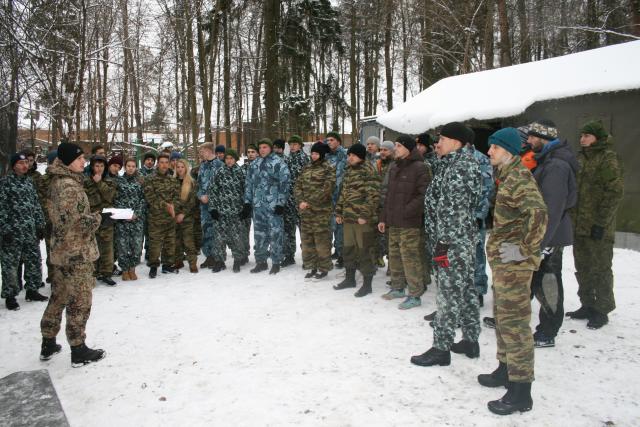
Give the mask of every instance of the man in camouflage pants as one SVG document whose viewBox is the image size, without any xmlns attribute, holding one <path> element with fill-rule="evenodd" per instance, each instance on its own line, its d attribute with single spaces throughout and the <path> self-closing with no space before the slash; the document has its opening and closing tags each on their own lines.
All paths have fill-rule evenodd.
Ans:
<svg viewBox="0 0 640 427">
<path fill-rule="evenodd" d="M 197 196 L 200 202 L 200 216 L 202 232 L 202 253 L 206 256 L 206 260 L 199 266 L 202 268 L 210 268 L 214 266 L 213 253 L 215 241 L 214 234 L 214 226 L 213 221 L 209 213 L 209 198 L 208 193 L 210 185 L 217 170 L 224 164 L 217 156 L 218 147 L 214 148 L 214 142 L 208 142 L 200 146 L 199 154 L 203 160 L 200 165 L 198 176 L 198 187 Z M 224 147 L 222 147 L 222 153 L 224 156 Z"/>
<path fill-rule="evenodd" d="M 613 148 L 612 138 L 599 121 L 591 121 L 582 126 L 580 142 L 582 148 L 577 158 L 581 166 L 577 176 L 578 196 L 577 204 L 572 215 L 575 235 L 573 248 L 574 260 L 579 289 L 578 294 L 582 306 L 577 310 L 566 314 L 573 319 L 588 319 L 587 328 L 598 329 L 608 323 L 608 314 L 615 309 L 612 266 L 616 213 L 622 199 L 624 186 L 621 164 Z"/>
<path fill-rule="evenodd" d="M 347 164 L 347 150 L 341 146 L 342 143 L 340 133 L 334 131 L 327 133 L 326 138 L 329 151 L 326 156 L 327 161 L 336 169 L 336 186 L 333 197 L 334 210 L 340 193 L 343 178 Z M 332 226 L 334 253 L 331 258 L 336 258 L 336 268 L 343 268 L 344 264 L 343 255 L 344 236 L 343 233 L 343 225 L 336 222 L 336 217 L 335 212 L 332 218 Z"/>
<path fill-rule="evenodd" d="M 11 172 L 0 180 L 0 263 L 2 270 L 2 288 L 1 295 L 5 300 L 6 307 L 10 310 L 20 309 L 15 297 L 20 293 L 20 287 L 18 283 L 18 268 L 22 259 L 25 266 L 25 275 L 26 301 L 46 301 L 47 297 L 39 294 L 38 289 L 42 281 L 41 260 L 39 240 L 44 234 L 45 220 L 33 182 L 27 175 L 28 167 L 28 161 L 24 154 L 14 154 L 10 160 Z"/>
<path fill-rule="evenodd" d="M 66 308 L 66 335 L 71 348 L 71 360 L 74 367 L 101 360 L 105 355 L 104 350 L 88 348 L 85 343 L 85 328 L 91 311 L 92 299 L 92 290 L 95 285 L 93 274 L 93 262 L 99 258 L 98 249 L 94 233 L 102 223 L 111 221 L 107 214 L 91 213 L 89 201 L 83 189 L 83 174 L 84 160 L 82 150 L 77 145 L 64 142 L 58 146 L 58 158 L 47 168 L 47 173 L 50 177 L 50 202 L 48 206 L 49 216 L 52 226 L 51 248 L 52 280 L 52 294 L 40 324 L 43 339 L 41 349 L 40 360 L 48 360 L 62 349 L 55 339 L 60 329 L 63 312 Z"/>
<path fill-rule="evenodd" d="M 531 173 L 520 161 L 520 139 L 517 129 L 505 127 L 489 137 L 491 164 L 495 167 L 498 186 L 494 213 L 493 228 L 487 243 L 487 254 L 492 271 L 493 281 L 494 312 L 496 323 L 497 355 L 499 366 L 493 373 L 478 375 L 479 384 L 489 387 L 507 386 L 508 391 L 501 399 L 488 402 L 488 408 L 494 413 L 505 415 L 518 411 L 528 411 L 532 408 L 531 383 L 534 378 L 534 353 L 533 338 L 529 324 L 531 316 L 530 285 L 533 272 L 538 269 L 541 259 L 541 245 L 547 226 L 547 218 L 545 202 Z"/>
<path fill-rule="evenodd" d="M 475 262 L 475 247 L 477 231 L 475 212 L 481 193 L 481 177 L 478 164 L 471 154 L 463 148 L 465 143 L 472 143 L 475 135 L 471 129 L 458 122 L 452 122 L 442 127 L 436 149 L 440 161 L 432 183 L 428 187 L 425 199 L 425 228 L 435 266 L 436 280 L 438 288 L 436 299 L 437 313 L 434 320 L 433 347 L 421 355 L 412 357 L 411 362 L 421 366 L 450 365 L 450 351 L 464 354 L 471 359 L 479 357 L 478 337 L 480 333 L 479 314 L 479 303 L 473 277 Z M 462 329 L 463 339 L 454 345 L 455 329 L 459 324 Z"/>
<path fill-rule="evenodd" d="M 289 138 L 288 142 L 290 150 L 289 156 L 284 158 L 289 169 L 290 177 L 290 193 L 285 207 L 284 222 L 284 243 L 283 254 L 284 258 L 281 267 L 284 267 L 295 264 L 296 240 L 296 231 L 300 223 L 300 219 L 294 191 L 296 181 L 302 170 L 309 162 L 309 156 L 302 150 L 303 142 L 301 136 L 294 135 Z"/>
<path fill-rule="evenodd" d="M 328 148 L 325 143 L 317 142 L 311 147 L 311 163 L 304 168 L 298 178 L 294 191 L 300 214 L 301 224 L 301 234 L 303 269 L 310 270 L 305 276 L 306 280 L 312 278 L 318 280 L 323 279 L 333 267 L 331 260 L 331 228 L 330 223 L 332 211 L 332 197 L 335 186 L 336 175 L 335 170 L 325 159 Z"/>
</svg>

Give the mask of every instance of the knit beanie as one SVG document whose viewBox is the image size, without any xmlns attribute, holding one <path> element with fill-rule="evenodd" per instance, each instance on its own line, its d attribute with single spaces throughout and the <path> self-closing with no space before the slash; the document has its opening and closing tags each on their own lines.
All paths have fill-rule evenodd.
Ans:
<svg viewBox="0 0 640 427">
<path fill-rule="evenodd" d="M 416 147 L 416 144 L 414 139 L 407 135 L 401 135 L 396 138 L 396 142 L 400 143 L 402 145 L 410 152 Z"/>
<path fill-rule="evenodd" d="M 106 158 L 107 157 L 105 157 L 101 155 L 93 155 L 90 159 L 90 167 L 91 169 L 96 162 L 100 162 L 104 163 L 105 167 L 105 169 L 107 168 L 109 164 Z"/>
<path fill-rule="evenodd" d="M 366 144 L 372 143 L 375 144 L 379 149 L 380 147 L 380 140 L 378 137 L 374 136 L 367 137 Z"/>
<path fill-rule="evenodd" d="M 290 144 L 294 143 L 303 144 L 303 142 L 302 138 L 298 135 L 291 135 L 293 136 L 289 137 L 288 142 Z"/>
<path fill-rule="evenodd" d="M 57 156 L 67 167 L 80 156 L 84 155 L 83 151 L 78 145 L 71 143 L 66 142 L 62 142 L 58 147 L 58 152 Z"/>
<path fill-rule="evenodd" d="M 380 144 L 380 148 L 385 148 L 391 151 L 394 151 L 395 147 L 395 145 L 392 141 L 386 140 Z"/>
<path fill-rule="evenodd" d="M 110 158 L 107 165 L 109 167 L 114 164 L 118 164 L 122 169 L 123 165 L 123 159 L 121 156 L 117 155 Z"/>
<path fill-rule="evenodd" d="M 251 143 L 252 144 L 248 144 L 246 148 L 247 151 L 251 149 L 251 150 L 258 151 L 258 147 L 255 144 Z"/>
<path fill-rule="evenodd" d="M 271 140 L 268 138 L 263 138 L 258 141 L 258 147 L 261 145 L 265 144 L 269 146 L 271 148 L 273 148 L 273 144 Z"/>
<path fill-rule="evenodd" d="M 329 151 L 329 147 L 325 144 L 323 142 L 317 141 L 319 142 L 314 143 L 312 147 L 311 148 L 311 153 L 315 152 L 319 153 L 320 157 L 320 160 L 324 160 L 325 156 Z"/>
<path fill-rule="evenodd" d="M 597 120 L 593 120 L 595 121 L 590 121 L 583 125 L 580 132 L 583 134 L 590 134 L 595 136 L 598 140 L 602 140 L 606 138 L 608 134 L 603 125 L 601 121 Z"/>
<path fill-rule="evenodd" d="M 426 133 L 421 133 L 423 134 L 418 135 L 417 139 L 416 144 L 421 144 L 427 146 L 432 145 L 433 143 L 433 139 L 430 134 Z"/>
<path fill-rule="evenodd" d="M 226 147 L 223 145 L 217 145 L 215 149 L 215 153 L 225 153 Z"/>
<path fill-rule="evenodd" d="M 54 160 L 58 157 L 58 151 L 56 150 L 51 150 L 47 155 L 47 160 L 48 164 L 52 164 Z"/>
<path fill-rule="evenodd" d="M 237 162 L 239 158 L 239 157 L 237 153 L 234 149 L 228 148 L 225 153 L 225 158 L 226 156 L 230 156 L 233 157 Z"/>
<path fill-rule="evenodd" d="M 146 161 L 149 157 L 150 158 L 154 159 L 154 161 L 156 160 L 156 156 L 153 152 L 149 151 L 144 154 L 143 159 L 144 160 Z"/>
<path fill-rule="evenodd" d="M 283 149 L 284 151 L 285 145 L 285 141 L 282 139 L 275 139 L 273 142 L 273 147 Z"/>
<path fill-rule="evenodd" d="M 552 120 L 543 119 L 534 122 L 529 125 L 528 135 L 537 137 L 551 141 L 558 137 L 558 132 L 555 124 Z"/>
<path fill-rule="evenodd" d="M 490 146 L 492 144 L 500 146 L 506 150 L 513 155 L 517 157 L 520 153 L 521 147 L 521 141 L 520 136 L 516 128 L 508 127 L 499 130 L 491 135 L 488 142 Z"/>
<path fill-rule="evenodd" d="M 366 148 L 363 144 L 359 143 L 355 144 L 348 148 L 347 155 L 352 154 L 357 155 L 360 159 L 364 160 L 366 157 Z"/>
<path fill-rule="evenodd" d="M 328 133 L 327 132 L 326 137 L 327 139 L 331 137 L 335 138 L 337 140 L 341 143 L 342 143 L 342 141 L 341 137 L 339 133 L 334 131 L 332 131 Z"/>
<path fill-rule="evenodd" d="M 27 160 L 27 156 L 23 153 L 15 153 L 11 156 L 10 160 L 10 164 L 11 168 L 13 168 L 17 162 L 23 160 Z"/>
<path fill-rule="evenodd" d="M 459 122 L 451 122 L 444 125 L 440 131 L 440 135 L 449 138 L 457 140 L 464 144 L 468 143 L 473 144 L 475 136 L 475 134 L 472 129 Z"/>
</svg>

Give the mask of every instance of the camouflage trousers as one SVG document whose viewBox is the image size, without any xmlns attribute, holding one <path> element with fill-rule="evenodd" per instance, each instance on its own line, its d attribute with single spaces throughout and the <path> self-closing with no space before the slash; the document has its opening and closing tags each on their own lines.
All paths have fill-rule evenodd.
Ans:
<svg viewBox="0 0 640 427">
<path fill-rule="evenodd" d="M 345 268 L 350 269 L 358 269 L 364 277 L 370 277 L 374 275 L 376 270 L 376 264 L 375 266 L 377 248 L 376 247 L 376 238 L 374 226 L 368 223 L 362 224 L 345 223 L 343 228 L 344 238 L 343 255 Z"/>
<path fill-rule="evenodd" d="M 201 250 L 203 237 L 201 219 L 201 213 L 200 209 L 196 209 L 193 220 L 194 225 L 193 226 L 193 237 L 195 246 L 196 254 L 199 254 Z"/>
<path fill-rule="evenodd" d="M 426 286 L 431 284 L 432 264 L 432 256 L 431 252 L 424 227 L 421 227 L 421 232 L 420 237 L 421 241 L 421 245 L 424 249 L 422 252 L 423 263 L 424 269 L 424 281 L 425 289 L 426 291 Z"/>
<path fill-rule="evenodd" d="M 254 236 L 254 255 L 257 262 L 265 262 L 270 255 L 273 264 L 280 264 L 283 258 L 283 243 L 284 231 L 283 216 L 275 214 L 270 207 L 254 209 L 253 214 Z"/>
<path fill-rule="evenodd" d="M 409 228 L 389 227 L 388 234 L 389 262 L 389 267 L 391 274 L 391 288 L 397 290 L 404 289 L 408 282 L 408 295 L 414 297 L 419 297 L 425 292 L 424 279 L 423 254 L 423 248 L 422 241 L 420 237 L 421 232 L 420 228 Z"/>
<path fill-rule="evenodd" d="M 140 218 L 134 221 L 118 221 L 115 226 L 116 242 L 118 267 L 123 271 L 127 271 L 137 266 L 140 262 L 144 233 L 144 220 Z"/>
<path fill-rule="evenodd" d="M 111 277 L 113 273 L 114 255 L 114 225 L 104 227 L 100 227 L 95 233 L 97 243 L 100 256 L 99 257 L 95 264 L 95 272 L 97 276 Z"/>
<path fill-rule="evenodd" d="M 309 219 L 301 218 L 301 235 L 303 270 L 311 270 L 315 269 L 321 272 L 328 272 L 333 268 L 333 264 L 331 260 L 331 238 L 332 236 L 330 224 L 330 218 L 326 217 L 324 221 L 319 221 L 319 218 L 314 217 Z"/>
<path fill-rule="evenodd" d="M 244 240 L 245 230 L 245 221 L 240 219 L 236 216 L 227 216 L 221 215 L 220 219 L 214 222 L 214 227 L 216 239 L 213 256 L 215 261 L 222 262 L 226 259 L 226 248 L 229 247 L 231 251 L 234 260 L 240 260 L 245 257 L 246 249 Z"/>
<path fill-rule="evenodd" d="M 543 259 L 538 270 L 533 273 L 531 285 L 531 294 L 540 302 L 539 323 L 536 327 L 536 330 L 551 338 L 556 337 L 559 330 L 563 323 L 564 317 L 564 297 L 562 277 L 562 267 L 563 247 L 554 247 L 552 253 Z"/>
<path fill-rule="evenodd" d="M 148 267 L 158 267 L 160 264 L 160 256 L 164 265 L 170 266 L 175 265 L 175 254 L 176 232 L 175 222 L 159 222 L 149 221 L 149 238 L 150 236 L 149 248 Z"/>
<path fill-rule="evenodd" d="M 251 245 L 250 242 L 250 233 L 252 221 L 250 216 L 248 219 L 242 220 L 244 225 L 242 236 L 242 240 L 244 247 L 244 257 L 248 258 L 250 254 Z"/>
<path fill-rule="evenodd" d="M 197 252 L 194 237 L 194 218 L 185 218 L 182 223 L 175 225 L 175 234 L 176 238 L 175 245 L 175 262 L 183 262 L 185 259 L 189 262 L 193 262 L 197 261 Z"/>
<path fill-rule="evenodd" d="M 436 298 L 437 314 L 434 321 L 433 340 L 433 346 L 439 350 L 448 351 L 454 342 L 456 326 L 460 325 L 464 340 L 475 342 L 477 341 L 481 330 L 479 316 L 479 303 L 473 279 L 475 247 L 471 244 L 466 246 L 458 245 L 452 245 L 448 250 L 449 267 L 434 266 L 437 286 L 438 286 Z"/>
<path fill-rule="evenodd" d="M 42 336 L 46 338 L 55 338 L 60 330 L 62 317 L 62 313 L 66 308 L 66 335 L 70 346 L 77 346 L 85 342 L 85 330 L 92 306 L 92 290 L 95 285 L 95 280 L 93 276 L 93 263 L 87 263 L 64 266 L 53 266 L 52 277 L 52 292 L 40 324 Z"/>
<path fill-rule="evenodd" d="M 486 234 L 486 228 L 479 228 L 478 233 L 478 237 L 475 250 L 476 250 L 475 268 L 474 275 L 474 281 L 478 294 L 485 295 L 488 289 L 488 277 L 486 271 L 486 254 L 485 250 Z"/>
<path fill-rule="evenodd" d="M 290 257 L 294 257 L 296 252 L 297 247 L 296 242 L 296 231 L 300 222 L 300 220 L 297 212 L 294 207 L 292 211 L 287 207 L 284 214 L 284 233 L 283 256 L 285 258 Z"/>
<path fill-rule="evenodd" d="M 497 342 L 497 359 L 507 365 L 509 381 L 518 382 L 532 382 L 534 378 L 534 348 L 532 332 L 529 324 L 531 316 L 530 284 L 533 272 L 528 270 L 514 271 L 499 267 L 492 270 L 493 285 L 493 308 L 496 325 L 495 331 Z"/>
<path fill-rule="evenodd" d="M 607 314 L 614 310 L 616 306 L 613 289 L 614 283 L 612 270 L 613 242 L 576 236 L 573 245 L 574 260 L 578 285 L 578 293 L 582 306 L 592 308 L 603 314 Z"/>
<path fill-rule="evenodd" d="M 15 235 L 12 243 L 8 244 L 4 242 L 0 245 L 0 264 L 2 271 L 1 278 L 2 276 L 1 298 L 16 297 L 20 291 L 20 285 L 18 280 L 19 272 L 18 266 L 23 262 L 24 266 L 25 289 L 34 291 L 38 290 L 42 281 L 41 258 L 39 243 L 35 236 L 26 236 L 18 241 Z"/>
<path fill-rule="evenodd" d="M 208 211 L 208 205 L 202 204 L 200 206 L 201 218 L 202 240 L 201 247 L 203 254 L 207 257 L 212 257 L 214 249 L 215 242 L 214 233 L 214 222 L 210 215 Z"/>
</svg>

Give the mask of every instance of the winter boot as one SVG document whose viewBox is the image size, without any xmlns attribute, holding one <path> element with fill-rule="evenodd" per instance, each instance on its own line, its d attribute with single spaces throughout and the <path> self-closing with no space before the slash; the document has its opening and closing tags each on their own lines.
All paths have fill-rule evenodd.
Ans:
<svg viewBox="0 0 640 427">
<path fill-rule="evenodd" d="M 123 272 L 119 267 L 114 265 L 112 273 L 112 276 L 120 276 L 124 273 Z"/>
<path fill-rule="evenodd" d="M 212 272 L 216 273 L 226 269 L 226 266 L 224 262 L 220 261 L 214 261 L 213 265 L 211 268 Z"/>
<path fill-rule="evenodd" d="M 588 323 L 587 324 L 587 328 L 592 330 L 599 329 L 608 323 L 608 316 L 599 312 L 592 308 Z"/>
<path fill-rule="evenodd" d="M 313 276 L 313 280 L 315 281 L 319 281 L 327 277 L 328 273 L 329 272 L 323 271 L 325 272 L 321 271 L 322 272 L 318 272 Z"/>
<path fill-rule="evenodd" d="M 362 297 L 372 293 L 372 276 L 366 276 L 365 278 L 364 276 L 363 284 L 354 295 L 356 297 Z"/>
<path fill-rule="evenodd" d="M 135 268 L 131 268 L 129 271 L 129 274 L 130 280 L 138 280 L 138 278 L 135 271 Z"/>
<path fill-rule="evenodd" d="M 478 358 L 480 353 L 478 341 L 474 342 L 463 339 L 457 343 L 452 344 L 451 351 L 457 354 L 465 354 L 469 358 L 473 359 L 474 358 Z"/>
<path fill-rule="evenodd" d="M 398 305 L 398 309 L 405 310 L 421 306 L 421 298 L 417 297 L 408 296 L 403 302 Z"/>
<path fill-rule="evenodd" d="M 48 299 L 48 297 L 40 294 L 38 291 L 28 290 L 26 290 L 25 300 L 28 301 L 35 301 L 40 302 L 49 300 Z"/>
<path fill-rule="evenodd" d="M 80 367 L 89 363 L 96 362 L 104 358 L 106 355 L 105 351 L 101 349 L 94 349 L 88 348 L 84 343 L 77 346 L 71 346 L 71 355 L 72 367 Z"/>
<path fill-rule="evenodd" d="M 410 360 L 413 364 L 426 367 L 431 366 L 437 365 L 442 366 L 446 366 L 450 365 L 450 352 L 437 349 L 433 347 L 426 352 L 420 355 L 412 356 Z"/>
<path fill-rule="evenodd" d="M 105 276 L 99 276 L 98 275 L 97 280 L 109 286 L 115 286 L 116 284 L 116 282 L 109 277 Z"/>
<path fill-rule="evenodd" d="M 189 262 L 189 269 L 191 273 L 198 273 L 199 269 L 198 271 L 197 261 L 194 260 Z"/>
<path fill-rule="evenodd" d="M 176 273 L 176 274 L 179 273 L 179 269 L 178 271 L 174 266 L 168 265 L 162 265 L 161 271 L 163 274 Z"/>
<path fill-rule="evenodd" d="M 488 328 L 495 329 L 495 318 L 491 317 L 484 317 L 483 320 L 483 324 Z"/>
<path fill-rule="evenodd" d="M 492 412 L 499 415 L 508 415 L 517 411 L 524 412 L 528 411 L 532 409 L 531 387 L 531 383 L 509 382 L 507 392 L 501 399 L 488 402 L 488 409 Z"/>
<path fill-rule="evenodd" d="M 56 343 L 56 338 L 44 338 L 43 336 L 41 347 L 40 360 L 45 361 L 49 360 L 54 355 L 61 351 L 61 345 Z"/>
<path fill-rule="evenodd" d="M 339 256 L 336 261 L 335 266 L 335 268 L 340 269 L 344 268 L 344 264 L 343 257 L 341 256 Z"/>
<path fill-rule="evenodd" d="M 305 279 L 311 279 L 316 275 L 317 271 L 316 269 L 313 269 L 305 275 Z"/>
<path fill-rule="evenodd" d="M 200 268 L 209 268 L 213 266 L 213 261 L 214 263 L 213 257 L 209 256 L 208 256 L 204 262 L 200 265 Z"/>
<path fill-rule="evenodd" d="M 152 280 L 153 279 L 157 277 L 157 273 L 158 267 L 154 266 L 152 267 L 150 267 L 149 276 Z"/>
<path fill-rule="evenodd" d="M 581 306 L 578 310 L 566 313 L 566 316 L 572 318 L 570 319 L 575 319 L 580 320 L 589 319 L 589 318 L 591 314 L 591 308 L 587 307 Z"/>
<path fill-rule="evenodd" d="M 533 335 L 534 343 L 534 347 L 537 348 L 554 347 L 555 345 L 555 341 L 554 337 L 549 337 L 540 331 L 536 331 Z"/>
<path fill-rule="evenodd" d="M 177 261 L 175 265 L 175 268 L 179 270 L 180 268 L 181 270 L 184 266 L 184 262 L 181 260 L 179 261 Z"/>
<path fill-rule="evenodd" d="M 249 261 L 249 258 L 247 257 L 245 257 L 241 260 L 240 265 L 242 266 L 246 265 Z"/>
<path fill-rule="evenodd" d="M 343 281 L 338 284 L 332 287 L 336 290 L 340 290 L 348 288 L 352 288 L 356 287 L 355 276 L 355 269 L 349 268 L 350 269 L 346 269 L 345 279 Z"/>
<path fill-rule="evenodd" d="M 424 320 L 427 321 L 431 321 L 435 320 L 436 314 L 437 316 L 437 311 L 435 311 L 429 314 L 424 316 Z"/>
<path fill-rule="evenodd" d="M 236 273 L 240 272 L 240 269 L 242 264 L 242 260 L 238 259 L 236 260 L 234 259 L 233 267 L 232 269 L 234 273 Z"/>
<path fill-rule="evenodd" d="M 405 290 L 403 289 L 391 289 L 380 297 L 386 300 L 390 300 L 400 298 L 404 298 L 405 296 Z"/>
<path fill-rule="evenodd" d="M 129 271 L 127 270 L 122 273 L 122 279 L 123 281 L 127 281 L 131 280 Z"/>
<path fill-rule="evenodd" d="M 252 273 L 258 273 L 264 271 L 265 271 L 268 269 L 268 265 L 266 261 L 262 261 L 264 262 L 258 262 L 254 268 L 249 271 Z"/>
<path fill-rule="evenodd" d="M 295 260 L 293 256 L 286 256 L 282 262 L 281 261 L 280 267 L 284 268 L 288 266 L 293 265 L 295 264 Z"/>
<path fill-rule="evenodd" d="M 384 258 L 382 257 L 378 257 L 376 261 L 376 266 L 379 268 L 384 268 L 385 266 Z"/>
<path fill-rule="evenodd" d="M 331 259 L 335 260 L 339 258 L 339 257 L 338 253 L 334 251 L 332 255 L 331 254 Z"/>
<path fill-rule="evenodd" d="M 482 374 L 478 375 L 477 380 L 482 386 L 489 387 L 493 388 L 502 386 L 506 387 L 508 384 L 508 372 L 506 363 L 503 362 L 499 362 L 499 366 L 490 374 Z"/>
<path fill-rule="evenodd" d="M 276 263 L 274 263 L 271 268 L 269 272 L 270 275 L 274 275 L 279 273 L 280 271 L 280 265 Z"/>
<path fill-rule="evenodd" d="M 483 307 L 484 305 L 484 299 L 482 294 L 479 294 L 478 297 L 479 303 L 479 307 Z"/>
<path fill-rule="evenodd" d="M 15 311 L 20 310 L 20 307 L 15 297 L 7 297 L 5 300 L 5 304 L 7 309 L 9 310 L 13 310 Z"/>
</svg>

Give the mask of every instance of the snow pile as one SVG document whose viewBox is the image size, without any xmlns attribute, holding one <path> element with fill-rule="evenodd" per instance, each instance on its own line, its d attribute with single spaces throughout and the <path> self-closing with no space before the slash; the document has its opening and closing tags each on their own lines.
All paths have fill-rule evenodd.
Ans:
<svg viewBox="0 0 640 427">
<path fill-rule="evenodd" d="M 379 123 L 393 130 L 410 134 L 417 134 L 452 121 L 464 121 L 472 119 L 484 120 L 508 117 L 520 114 L 535 102 L 582 95 L 640 88 L 640 41 L 634 41 L 550 59 L 446 78 L 439 81 L 405 103 L 376 119 Z"/>
<path fill-rule="evenodd" d="M 477 384 L 476 375 L 490 372 L 496 367 L 494 331 L 484 327 L 480 337 L 481 357 L 473 360 L 454 353 L 450 367 L 421 368 L 410 364 L 409 357 L 429 349 L 433 331 L 422 318 L 435 308 L 435 288 L 430 287 L 420 308 L 403 311 L 397 309 L 398 301 L 381 300 L 387 278 L 381 271 L 373 280 L 374 294 L 357 300 L 351 290 L 333 291 L 339 271 L 331 271 L 328 281 L 306 282 L 299 263 L 275 276 L 249 274 L 253 261 L 236 275 L 228 269 L 216 275 L 207 270 L 195 275 L 182 270 L 178 275 L 161 275 L 155 280 L 147 279 L 147 267 L 139 267 L 139 282 L 120 282 L 113 289 L 100 284 L 94 289 L 93 307 L 87 330 L 87 344 L 108 350 L 106 360 L 74 370 L 70 365 L 70 353 L 64 337 L 64 323 L 59 338 L 64 350 L 47 363 L 38 361 L 40 344 L 39 323 L 45 304 L 24 302 L 24 292 L 19 298 L 22 309 L 12 313 L 0 306 L 0 377 L 19 371 L 47 368 L 72 426 L 263 426 L 267 425 L 392 426 L 478 425 L 482 426 L 541 425 L 640 425 L 637 397 L 640 393 L 640 293 L 638 289 L 640 253 L 615 249 L 614 264 L 618 307 L 610 317 L 610 324 L 598 332 L 587 330 L 585 321 L 566 320 L 554 348 L 536 350 L 536 380 L 533 386 L 533 411 L 504 418 L 490 413 L 485 403 L 504 394 L 504 389 L 487 389 Z M 570 310 L 578 307 L 571 249 L 567 248 L 564 259 L 565 307 Z M 488 294 L 481 316 L 491 315 L 491 298 Z"/>
</svg>

